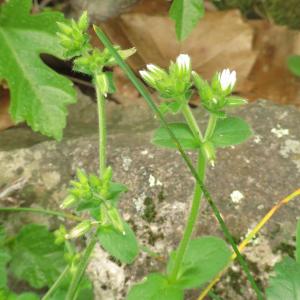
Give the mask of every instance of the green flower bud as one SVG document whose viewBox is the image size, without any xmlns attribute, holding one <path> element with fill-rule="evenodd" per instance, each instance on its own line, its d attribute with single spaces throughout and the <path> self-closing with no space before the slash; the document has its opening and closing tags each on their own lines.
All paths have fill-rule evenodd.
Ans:
<svg viewBox="0 0 300 300">
<path fill-rule="evenodd" d="M 78 28 L 83 32 L 84 32 L 88 29 L 89 23 L 89 21 L 87 11 L 84 11 L 79 19 L 78 24 Z"/>
<path fill-rule="evenodd" d="M 95 81 L 96 79 L 96 84 L 101 93 L 102 94 L 106 97 L 109 90 L 109 83 L 107 78 L 105 74 L 106 73 L 101 73 L 97 75 L 96 76 Z"/>
<path fill-rule="evenodd" d="M 123 221 L 118 211 L 115 207 L 112 207 L 108 209 L 107 212 L 112 225 L 116 230 L 120 232 L 124 235 L 125 235 L 124 224 L 123 226 Z"/>
<path fill-rule="evenodd" d="M 244 105 L 248 103 L 248 101 L 247 100 L 240 97 L 232 96 L 228 97 L 226 97 L 226 106 L 232 107 Z"/>
<path fill-rule="evenodd" d="M 207 161 L 214 165 L 214 162 L 216 158 L 215 149 L 215 148 L 212 142 L 208 141 L 207 141 L 201 145 L 201 149 L 202 153 L 205 157 Z"/>
<path fill-rule="evenodd" d="M 70 194 L 63 200 L 63 201 L 61 205 L 60 204 L 60 208 L 64 209 L 74 206 L 78 201 L 76 197 L 74 195 Z"/>
<path fill-rule="evenodd" d="M 67 232 L 65 227 L 66 226 L 62 225 L 55 231 L 54 232 L 55 240 L 55 244 L 58 245 L 63 244 L 65 241 L 65 236 Z"/>
<path fill-rule="evenodd" d="M 65 236 L 66 239 L 74 239 L 79 237 L 83 235 L 89 231 L 92 227 L 92 222 L 88 220 L 84 220 L 86 221 L 83 221 L 76 226 L 67 234 Z"/>
<path fill-rule="evenodd" d="M 57 24 L 61 32 L 68 36 L 71 35 L 73 30 L 72 27 L 66 24 L 61 22 L 57 22 Z"/>
</svg>

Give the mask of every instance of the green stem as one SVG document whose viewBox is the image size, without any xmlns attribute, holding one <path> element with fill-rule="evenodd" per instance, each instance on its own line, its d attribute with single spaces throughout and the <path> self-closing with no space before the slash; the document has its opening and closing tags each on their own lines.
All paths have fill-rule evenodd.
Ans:
<svg viewBox="0 0 300 300">
<path fill-rule="evenodd" d="M 176 281 L 183 259 L 191 238 L 193 231 L 195 225 L 199 214 L 202 196 L 202 190 L 199 184 L 196 182 L 192 205 L 190 212 L 184 232 L 183 236 L 179 245 L 176 256 L 174 266 L 170 275 L 170 279 L 173 283 Z M 198 174 L 202 181 L 204 181 L 206 166 L 206 159 L 199 150 L 198 157 Z"/>
<path fill-rule="evenodd" d="M 97 104 L 98 110 L 98 115 L 99 135 L 99 176 L 102 177 L 106 169 L 106 146 L 107 142 L 106 123 L 105 100 L 105 96 L 101 93 L 100 88 L 96 85 Z"/>
<path fill-rule="evenodd" d="M 96 232 L 87 246 L 78 266 L 76 272 L 73 277 L 66 297 L 66 300 L 75 300 L 76 298 L 75 296 L 78 289 L 81 281 L 83 277 L 89 261 L 91 255 L 98 240 L 97 229 Z"/>
<path fill-rule="evenodd" d="M 183 107 L 182 111 L 185 118 L 187 122 L 195 137 L 199 138 L 201 143 L 202 141 L 203 143 L 203 137 L 200 129 L 188 104 L 187 104 Z"/>
<path fill-rule="evenodd" d="M 59 276 L 55 282 L 47 292 L 42 298 L 41 300 L 48 300 L 49 298 L 53 293 L 61 284 L 65 277 L 69 271 L 70 267 L 68 265 Z"/>
<path fill-rule="evenodd" d="M 80 217 L 70 214 L 63 213 L 55 211 L 43 209 L 35 208 L 20 208 L 4 207 L 0 207 L 0 212 L 25 212 L 38 213 L 52 215 L 59 217 L 76 221 L 80 221 L 78 222 L 85 220 Z"/>
<path fill-rule="evenodd" d="M 210 114 L 210 116 L 207 128 L 205 134 L 205 141 L 209 140 L 212 136 L 214 132 L 216 125 L 218 117 L 214 114 Z"/>
</svg>

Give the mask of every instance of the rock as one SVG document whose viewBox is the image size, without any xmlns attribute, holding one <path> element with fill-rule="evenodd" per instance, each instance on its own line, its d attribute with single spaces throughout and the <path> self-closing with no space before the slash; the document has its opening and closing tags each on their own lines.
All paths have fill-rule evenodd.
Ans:
<svg viewBox="0 0 300 300">
<path fill-rule="evenodd" d="M 108 163 L 113 167 L 115 180 L 126 184 L 129 189 L 120 204 L 123 215 L 136 231 L 139 241 L 164 256 L 177 245 L 180 239 L 188 212 L 192 195 L 194 181 L 187 168 L 176 151 L 159 149 L 149 143 L 153 131 L 158 125 L 149 110 L 133 106 L 125 108 L 108 102 Z M 241 145 L 217 151 L 217 166 L 209 169 L 206 180 L 207 185 L 236 241 L 240 240 L 278 201 L 299 187 L 300 177 L 300 111 L 294 107 L 274 105 L 271 101 L 260 100 L 234 112 L 245 118 L 253 127 L 255 134 L 249 141 Z M 82 121 L 79 115 L 73 114 L 71 125 L 67 128 L 64 140 L 60 143 L 43 138 L 25 128 L 15 128 L 0 134 L 0 170 L 4 170 L 0 176 L 0 202 L 2 207 L 11 205 L 45 207 L 56 209 L 67 193 L 68 183 L 73 177 L 77 168 L 83 168 L 90 172 L 97 173 L 97 123 L 95 115 Z M 286 251 L 294 248 L 293 236 L 295 235 L 296 222 L 300 215 L 300 209 L 296 199 L 280 209 L 261 231 L 256 241 L 249 246 L 245 252 L 252 270 L 262 285 L 266 285 L 269 270 Z M 96 285 L 97 299 L 116 300 L 123 299 L 129 286 L 142 278 L 149 271 L 164 270 L 165 262 L 148 257 L 143 252 L 133 265 L 127 266 L 119 266 L 105 255 L 101 249 L 97 249 L 89 267 L 89 272 Z M 255 299 L 245 277 L 236 263 L 219 284 L 216 290 L 226 299 Z M 206 201 L 204 199 L 195 235 L 215 235 L 223 237 L 222 232 Z M 18 219 L 10 215 L 4 215 L 12 228 L 37 218 L 27 214 L 18 214 Z M 104 269 L 117 273 L 117 285 L 109 281 L 110 275 L 103 273 Z M 95 103 L 89 101 L 89 107 L 86 111 L 86 116 L 95 112 L 96 108 Z M 202 127 L 206 121 L 198 108 L 195 113 Z M 187 299 L 196 299 L 199 291 L 188 293 Z M 50 224 L 57 226 L 54 222 L 50 220 Z"/>
</svg>

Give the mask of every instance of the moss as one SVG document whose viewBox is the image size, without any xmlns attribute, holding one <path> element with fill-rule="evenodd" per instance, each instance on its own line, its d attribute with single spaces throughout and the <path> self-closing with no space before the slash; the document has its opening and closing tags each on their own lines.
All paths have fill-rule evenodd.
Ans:
<svg viewBox="0 0 300 300">
<path fill-rule="evenodd" d="M 153 222 L 156 216 L 156 210 L 154 202 L 152 198 L 150 197 L 146 197 L 144 201 L 145 208 L 144 210 L 143 219 L 150 223 L 151 222 Z"/>
<path fill-rule="evenodd" d="M 165 197 L 164 193 L 164 189 L 162 188 L 160 192 L 158 194 L 158 200 L 160 203 L 164 201 L 166 197 Z"/>
<path fill-rule="evenodd" d="M 249 18 L 259 18 L 263 16 L 274 21 L 276 23 L 281 25 L 285 25 L 293 29 L 300 29 L 300 9 L 299 0 L 211 0 L 221 10 L 225 9 L 238 8 L 243 14 L 245 16 Z"/>
</svg>

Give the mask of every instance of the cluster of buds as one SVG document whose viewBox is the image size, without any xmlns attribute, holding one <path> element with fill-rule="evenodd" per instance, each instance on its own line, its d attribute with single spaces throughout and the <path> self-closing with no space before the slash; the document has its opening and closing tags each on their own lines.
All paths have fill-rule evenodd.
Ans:
<svg viewBox="0 0 300 300">
<path fill-rule="evenodd" d="M 188 99 L 190 94 L 189 92 L 192 85 L 191 80 L 191 61 L 189 56 L 185 54 L 182 54 L 177 57 L 175 64 L 173 61 L 171 64 L 168 71 L 167 71 L 155 65 L 151 64 L 147 65 L 147 70 L 140 71 L 140 74 L 147 84 L 159 92 L 160 96 L 167 99 L 184 100 Z"/>
<path fill-rule="evenodd" d="M 60 40 L 60 44 L 62 45 L 65 50 L 65 58 L 71 58 L 80 55 L 91 47 L 89 43 L 89 37 L 86 31 L 87 31 L 89 24 L 88 16 L 85 11 L 80 18 L 78 22 L 71 20 L 70 24 L 62 23 L 57 21 L 57 24 L 60 30 L 57 34 Z"/>
<path fill-rule="evenodd" d="M 236 72 L 226 69 L 221 72 L 217 72 L 212 79 L 211 84 L 201 78 L 197 73 L 193 71 L 192 74 L 193 80 L 201 98 L 202 104 L 209 112 L 217 114 L 220 117 L 225 116 L 225 113 L 221 111 L 226 107 L 239 106 L 247 103 L 246 100 L 239 97 L 231 96 L 231 94 L 235 86 L 236 82 Z"/>
</svg>

